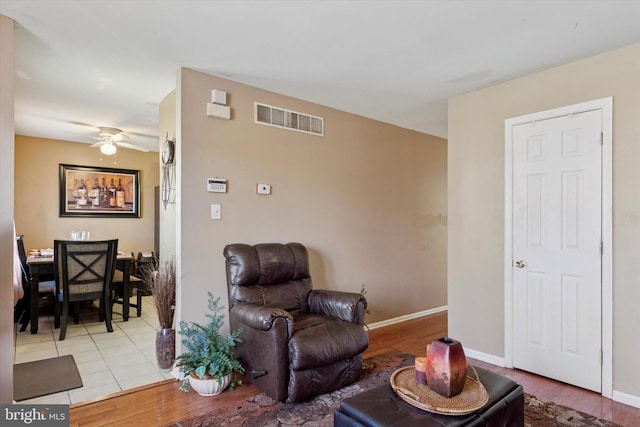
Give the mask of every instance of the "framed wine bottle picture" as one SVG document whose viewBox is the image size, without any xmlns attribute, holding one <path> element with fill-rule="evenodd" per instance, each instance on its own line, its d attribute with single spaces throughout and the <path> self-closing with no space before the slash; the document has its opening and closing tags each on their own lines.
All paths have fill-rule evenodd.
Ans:
<svg viewBox="0 0 640 427">
<path fill-rule="evenodd" d="M 140 218 L 140 170 L 134 170 L 60 164 L 59 168 L 60 198 L 60 217 L 111 217 Z"/>
</svg>

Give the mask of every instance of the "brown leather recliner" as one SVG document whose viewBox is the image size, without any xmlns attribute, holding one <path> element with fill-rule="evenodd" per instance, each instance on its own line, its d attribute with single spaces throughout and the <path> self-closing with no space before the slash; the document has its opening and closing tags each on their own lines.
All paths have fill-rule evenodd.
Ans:
<svg viewBox="0 0 640 427">
<path fill-rule="evenodd" d="M 246 369 L 246 379 L 277 401 L 299 402 L 320 394 L 332 391 L 354 382 L 360 377 L 362 366 L 362 353 L 368 346 L 368 337 L 363 327 L 366 300 L 361 294 L 324 290 L 313 290 L 309 271 L 308 252 L 301 243 L 268 243 L 259 245 L 235 244 L 227 245 L 224 250 L 229 291 L 229 313 L 231 330 L 242 329 L 242 343 L 237 346 L 235 353 Z"/>
</svg>

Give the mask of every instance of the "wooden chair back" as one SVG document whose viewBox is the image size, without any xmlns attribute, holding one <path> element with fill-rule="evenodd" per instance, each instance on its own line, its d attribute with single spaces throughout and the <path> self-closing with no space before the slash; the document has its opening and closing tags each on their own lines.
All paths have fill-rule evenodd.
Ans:
<svg viewBox="0 0 640 427">
<path fill-rule="evenodd" d="M 104 317 L 108 331 L 112 332 L 111 319 L 111 284 L 116 263 L 118 239 L 100 241 L 78 241 L 54 240 L 54 271 L 56 275 L 56 304 L 62 304 L 62 319 L 60 335 L 60 340 L 64 340 L 66 329 L 67 317 L 69 313 L 69 303 L 96 299 L 100 300 L 101 317 Z M 79 320 L 77 311 L 74 315 L 74 321 Z M 60 310 L 56 308 L 56 318 Z"/>
<path fill-rule="evenodd" d="M 58 286 L 65 298 L 69 298 L 69 301 L 84 300 L 102 298 L 108 293 L 116 263 L 118 239 L 103 241 L 69 241 L 55 240 L 54 245 L 54 269 L 57 273 Z"/>
</svg>

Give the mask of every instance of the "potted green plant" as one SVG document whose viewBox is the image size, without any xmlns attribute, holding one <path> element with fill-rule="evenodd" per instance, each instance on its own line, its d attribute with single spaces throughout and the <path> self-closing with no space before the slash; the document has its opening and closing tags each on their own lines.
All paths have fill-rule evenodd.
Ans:
<svg viewBox="0 0 640 427">
<path fill-rule="evenodd" d="M 363 283 L 359 294 L 366 298 L 367 291 L 365 285 Z M 367 308 L 365 308 L 365 317 L 366 315 L 366 314 L 370 314 L 370 310 Z M 364 323 L 364 327 L 368 330 L 370 329 L 366 322 Z"/>
<path fill-rule="evenodd" d="M 176 358 L 176 366 L 180 368 L 185 377 L 180 389 L 187 392 L 192 388 L 201 395 L 208 396 L 219 394 L 228 386 L 232 390 L 238 385 L 242 385 L 242 380 L 237 378 L 237 374 L 244 374 L 245 370 L 240 361 L 233 356 L 232 350 L 241 340 L 239 336 L 241 330 L 234 331 L 224 338 L 220 332 L 224 321 L 223 306 L 220 306 L 220 299 L 208 291 L 208 308 L 210 312 L 205 315 L 210 321 L 207 325 L 191 322 L 181 321 L 179 333 L 182 337 L 182 343 L 187 350 Z"/>
</svg>

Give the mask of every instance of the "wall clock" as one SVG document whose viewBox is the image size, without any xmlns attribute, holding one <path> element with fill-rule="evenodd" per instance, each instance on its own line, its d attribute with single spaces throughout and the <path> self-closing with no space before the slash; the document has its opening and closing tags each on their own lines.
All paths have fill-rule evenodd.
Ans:
<svg viewBox="0 0 640 427">
<path fill-rule="evenodd" d="M 175 154 L 175 140 L 170 140 L 167 138 L 163 146 L 162 153 L 162 161 L 164 165 L 168 164 L 172 164 L 174 162 Z"/>
</svg>

